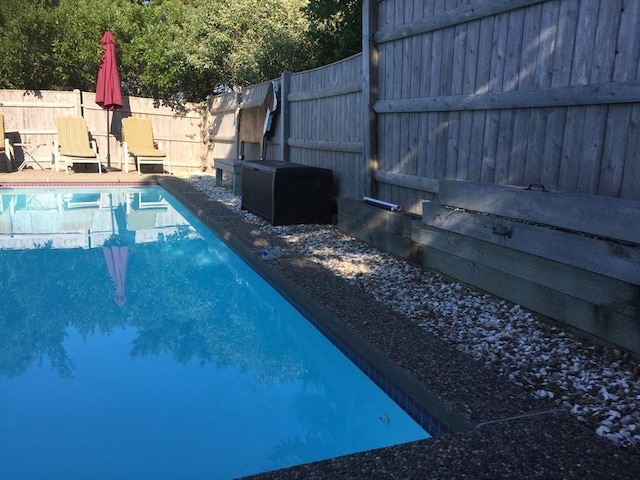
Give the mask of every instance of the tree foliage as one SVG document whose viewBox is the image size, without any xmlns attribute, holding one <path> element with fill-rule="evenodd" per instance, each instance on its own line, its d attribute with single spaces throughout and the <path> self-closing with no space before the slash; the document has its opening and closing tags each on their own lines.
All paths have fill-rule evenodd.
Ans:
<svg viewBox="0 0 640 480">
<path fill-rule="evenodd" d="M 15 285 L 31 284 L 28 296 L 19 288 L 3 291 L 3 305 L 11 306 L 0 310 L 0 377 L 11 378 L 19 377 L 33 365 L 47 360 L 52 370 L 63 378 L 74 374 L 75 362 L 64 346 L 69 327 L 74 327 L 84 339 L 96 333 L 109 334 L 117 329 L 132 328 L 137 332 L 129 354 L 134 358 L 168 353 L 180 365 L 195 361 L 202 365 L 214 364 L 222 368 L 235 366 L 248 373 L 259 383 L 267 380 L 287 381 L 312 368 L 302 361 L 295 343 L 281 331 L 265 328 L 264 322 L 279 315 L 268 302 L 258 295 L 251 297 L 245 281 L 230 281 L 237 273 L 231 267 L 216 263 L 215 248 L 189 226 L 184 226 L 152 243 L 130 243 L 127 264 L 126 284 L 127 300 L 122 308 L 113 301 L 113 287 L 102 248 L 80 249 L 54 249 L 44 246 L 32 249 L 0 251 L 0 258 L 8 281 Z M 50 275 L 47 282 L 32 282 L 44 263 Z M 79 286 L 78 278 L 93 278 Z M 275 350 L 280 352 L 276 359 L 269 355 Z M 211 291 L 222 291 L 224 295 L 211 295 Z M 52 299 L 52 285 L 56 293 Z"/>
<path fill-rule="evenodd" d="M 315 46 L 314 53 L 314 64 L 318 66 L 334 62 L 360 52 L 362 43 L 362 0 L 309 0 L 303 10 L 309 21 L 309 28 L 307 36 Z"/>
<path fill-rule="evenodd" d="M 18 0 L 1 0 L 0 6 L 0 88 L 28 89 L 70 89 L 93 90 L 102 53 L 100 40 L 105 30 L 111 30 L 116 39 L 120 74 L 124 94 L 172 100 L 200 101 L 214 91 L 230 87 L 253 84 L 278 77 L 283 70 L 299 71 L 343 58 L 360 50 L 360 0 L 193 0 Z"/>
</svg>

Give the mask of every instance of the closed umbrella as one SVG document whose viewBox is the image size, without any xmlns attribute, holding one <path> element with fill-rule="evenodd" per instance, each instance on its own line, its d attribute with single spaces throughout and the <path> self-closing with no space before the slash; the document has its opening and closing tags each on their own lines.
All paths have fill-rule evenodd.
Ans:
<svg viewBox="0 0 640 480">
<path fill-rule="evenodd" d="M 123 104 L 119 74 L 118 73 L 116 53 L 116 42 L 114 36 L 110 31 L 106 31 L 102 37 L 101 41 L 103 48 L 103 52 L 101 64 L 98 71 L 96 86 L 96 103 L 107 112 L 107 169 L 111 169 L 110 158 L 109 133 L 110 133 L 109 112 L 121 109 Z"/>
</svg>

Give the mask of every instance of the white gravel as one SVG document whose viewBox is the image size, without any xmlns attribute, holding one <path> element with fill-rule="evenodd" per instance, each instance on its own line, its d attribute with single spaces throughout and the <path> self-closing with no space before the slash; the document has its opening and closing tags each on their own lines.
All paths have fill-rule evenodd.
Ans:
<svg viewBox="0 0 640 480">
<path fill-rule="evenodd" d="M 450 281 L 437 274 L 422 269 L 340 233 L 335 226 L 317 225 L 272 226 L 258 217 L 240 209 L 240 198 L 233 195 L 228 184 L 217 188 L 211 176 L 198 176 L 187 180 L 195 187 L 281 239 L 285 248 L 294 250 L 319 263 L 416 322 L 427 331 L 438 336 L 463 351 L 497 368 L 514 383 L 530 392 L 535 397 L 552 399 L 558 407 L 567 409 L 580 421 L 592 428 L 598 435 L 635 454 L 640 453 L 640 367 L 638 362 L 619 350 L 603 347 L 581 339 L 566 331 L 543 322 L 519 306 Z"/>
</svg>

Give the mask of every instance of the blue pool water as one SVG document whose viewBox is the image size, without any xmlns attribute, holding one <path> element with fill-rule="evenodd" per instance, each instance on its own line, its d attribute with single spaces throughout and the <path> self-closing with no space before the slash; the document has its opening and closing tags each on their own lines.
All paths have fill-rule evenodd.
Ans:
<svg viewBox="0 0 640 480">
<path fill-rule="evenodd" d="M 425 438 L 430 436 L 256 273 L 158 186 L 145 188 L 68 190 L 0 189 L 0 479 L 227 479 Z"/>
</svg>

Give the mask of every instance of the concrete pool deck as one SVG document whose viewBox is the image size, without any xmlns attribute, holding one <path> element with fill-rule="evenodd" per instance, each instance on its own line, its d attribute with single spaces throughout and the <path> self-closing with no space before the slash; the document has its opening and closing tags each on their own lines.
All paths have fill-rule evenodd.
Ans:
<svg viewBox="0 0 640 480">
<path fill-rule="evenodd" d="M 427 334 L 413 323 L 308 259 L 293 253 L 285 255 L 274 262 L 265 262 L 259 259 L 260 250 L 279 241 L 177 178 L 110 172 L 102 175 L 53 173 L 49 171 L 28 170 L 0 175 L 0 185 L 50 184 L 131 184 L 158 181 L 242 255 L 302 310 L 333 328 L 356 350 L 365 355 L 400 386 L 452 428 L 454 433 L 427 440 L 355 454 L 250 477 L 256 479 L 288 479 L 469 478 L 568 479 L 637 478 L 640 460 L 620 450 L 608 441 L 601 439 L 566 412 L 557 412 L 551 401 L 534 399 L 492 370 L 442 341 Z"/>
</svg>

